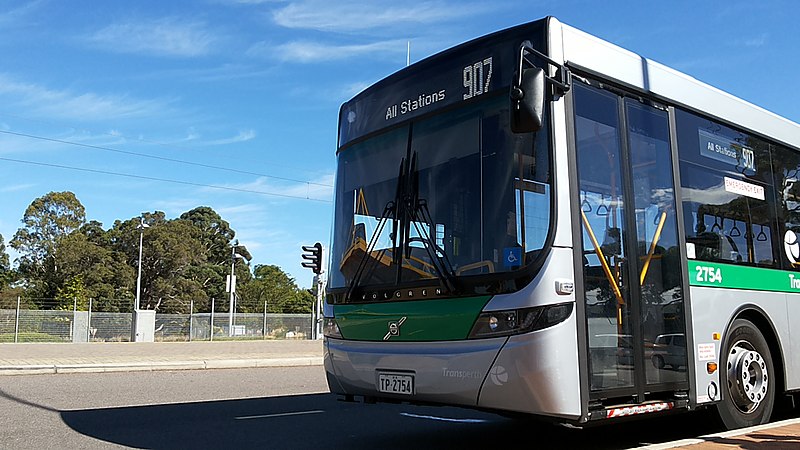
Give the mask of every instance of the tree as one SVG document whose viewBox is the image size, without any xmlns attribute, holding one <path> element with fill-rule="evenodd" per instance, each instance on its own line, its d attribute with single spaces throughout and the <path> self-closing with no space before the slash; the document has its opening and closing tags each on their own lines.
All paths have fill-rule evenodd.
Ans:
<svg viewBox="0 0 800 450">
<path fill-rule="evenodd" d="M 0 292 L 4 291 L 7 287 L 13 280 L 13 273 L 11 269 L 10 264 L 9 257 L 6 251 L 4 240 L 2 234 L 0 234 Z"/>
<path fill-rule="evenodd" d="M 170 313 L 188 311 L 190 301 L 199 297 L 205 297 L 200 283 L 190 277 L 194 267 L 201 265 L 207 260 L 202 244 L 196 237 L 195 229 L 189 222 L 180 220 L 163 221 L 155 219 L 144 232 L 142 252 L 141 308 Z M 134 218 L 121 225 L 119 229 L 131 229 L 135 246 L 125 246 L 130 250 L 125 252 L 132 266 L 136 267 L 138 260 L 138 243 L 139 231 L 132 227 L 132 222 L 137 223 L 139 218 Z M 163 213 L 156 213 L 157 218 L 163 217 Z"/>
<path fill-rule="evenodd" d="M 195 231 L 194 237 L 199 241 L 205 250 L 206 258 L 204 263 L 194 265 L 188 269 L 187 278 L 200 285 L 208 298 L 224 299 L 227 295 L 225 292 L 226 278 L 230 273 L 230 266 L 233 262 L 238 286 L 247 283 L 251 277 L 248 263 L 252 258 L 246 247 L 233 240 L 236 234 L 227 221 L 223 220 L 219 214 L 211 208 L 206 206 L 201 206 L 184 213 L 180 216 L 180 220 L 190 223 Z M 245 264 L 238 263 L 234 255 L 234 245 L 236 254 L 244 258 Z"/>
<path fill-rule="evenodd" d="M 10 245 L 20 253 L 19 261 L 19 271 L 34 294 L 43 297 L 54 297 L 58 288 L 57 281 L 59 269 L 54 260 L 55 251 L 62 239 L 80 227 L 85 221 L 85 208 L 72 192 L 51 192 L 34 200 L 27 208 L 22 219 L 24 226 L 17 231 Z"/>
<path fill-rule="evenodd" d="M 125 256 L 93 241 L 85 234 L 77 232 L 62 239 L 56 253 L 56 265 L 62 268 L 59 274 L 57 296 L 67 307 L 71 308 L 76 298 L 81 305 L 89 299 L 93 299 L 95 309 L 111 312 L 130 309 L 135 283 L 135 270 L 125 262 Z M 92 233 L 93 238 L 98 238 L 101 233 Z M 105 239 L 97 239 L 101 242 Z"/>
<path fill-rule="evenodd" d="M 230 244 L 233 240 L 235 236 L 235 232 L 230 228 L 229 223 L 221 218 L 212 208 L 205 206 L 201 206 L 184 213 L 180 217 L 181 220 L 189 221 L 197 230 L 196 237 L 204 247 L 208 262 L 215 264 L 230 262 Z"/>
<path fill-rule="evenodd" d="M 242 286 L 240 293 L 241 297 L 239 304 L 243 312 L 262 312 L 266 301 L 268 312 L 291 313 L 310 313 L 314 299 L 311 294 L 297 286 L 294 279 L 277 266 L 273 265 L 257 265 L 254 270 L 254 278 Z"/>
</svg>

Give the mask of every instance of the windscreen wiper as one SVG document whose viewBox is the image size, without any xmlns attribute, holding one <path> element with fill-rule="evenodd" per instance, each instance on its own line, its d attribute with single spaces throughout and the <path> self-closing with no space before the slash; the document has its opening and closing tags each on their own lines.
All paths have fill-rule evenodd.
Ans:
<svg viewBox="0 0 800 450">
<path fill-rule="evenodd" d="M 437 245 L 431 230 L 435 230 L 435 224 L 431 216 L 426 199 L 419 199 L 419 173 L 417 167 L 417 153 L 413 152 L 408 169 L 406 188 L 401 200 L 397 206 L 400 210 L 398 216 L 404 219 L 400 224 L 402 231 L 401 247 L 395 247 L 395 251 L 406 259 L 410 258 L 411 247 L 410 228 L 412 224 L 430 259 L 437 276 L 449 293 L 456 291 L 454 271 L 445 251 Z M 401 269 L 398 265 L 398 281 Z M 426 224 L 428 229 L 423 228 L 422 224 Z"/>
<path fill-rule="evenodd" d="M 448 293 L 454 293 L 456 289 L 454 271 L 444 249 L 437 245 L 431 231 L 435 229 L 435 224 L 428 208 L 427 201 L 419 198 L 419 176 L 417 166 L 417 156 L 415 152 L 409 163 L 405 157 L 401 160 L 395 197 L 387 203 L 363 256 L 361 258 L 347 291 L 346 298 L 350 299 L 362 279 L 369 276 L 388 250 L 384 247 L 376 258 L 371 256 L 388 221 L 392 221 L 392 264 L 397 268 L 396 281 L 398 285 L 402 280 L 403 262 L 411 257 L 411 241 L 420 241 L 429 256 L 436 275 Z M 419 238 L 410 238 L 410 232 L 412 224 Z M 427 230 L 423 225 L 427 225 Z"/>
<path fill-rule="evenodd" d="M 364 255 L 360 258 L 359 263 L 347 290 L 345 298 L 349 300 L 355 289 L 358 285 L 362 277 L 370 259 L 372 259 L 372 270 L 368 271 L 371 273 L 378 261 L 383 255 L 386 249 L 382 249 L 377 258 L 371 258 L 371 254 L 374 250 L 379 240 L 379 238 L 386 224 L 390 219 L 394 222 L 396 222 L 394 217 L 396 213 L 396 204 L 395 200 L 390 200 L 386 205 L 376 227 L 375 231 L 370 239 L 370 241 L 365 249 Z"/>
<path fill-rule="evenodd" d="M 391 236 L 393 249 L 397 249 L 398 227 L 398 210 L 397 206 L 402 194 L 405 177 L 407 171 L 405 165 L 405 158 L 402 158 L 400 165 L 395 198 L 391 200 L 385 205 L 384 210 L 379 220 L 375 231 L 371 237 L 364 254 L 359 261 L 359 264 L 349 285 L 345 298 L 350 300 L 351 296 L 358 285 L 364 274 L 370 259 L 372 263 L 366 274 L 371 274 L 378 262 L 385 254 L 386 248 L 381 249 L 380 253 L 376 258 L 372 258 L 371 255 L 375 248 L 386 224 L 390 219 L 392 222 L 392 229 Z M 397 257 L 397 251 L 393 251 L 393 264 L 399 264 Z"/>
</svg>

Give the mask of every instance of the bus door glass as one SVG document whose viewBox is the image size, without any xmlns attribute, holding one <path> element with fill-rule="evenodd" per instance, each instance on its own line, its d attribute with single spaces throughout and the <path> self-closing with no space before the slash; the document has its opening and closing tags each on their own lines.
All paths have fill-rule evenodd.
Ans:
<svg viewBox="0 0 800 450">
<path fill-rule="evenodd" d="M 670 384 L 688 381 L 684 305 L 677 227 L 676 204 L 667 112 L 626 98 L 624 103 L 634 208 L 630 209 L 635 218 L 637 263 L 634 283 L 638 286 L 639 308 L 644 356 L 645 381 L 647 385 Z"/>
<path fill-rule="evenodd" d="M 678 253 L 675 205 L 667 112 L 625 99 L 613 93 L 578 84 L 575 90 L 575 118 L 582 247 L 584 292 L 589 360 L 589 383 L 594 397 L 628 396 L 658 390 L 658 386 L 686 380 L 686 362 L 681 275 Z M 667 339 L 671 345 L 661 345 Z"/>
</svg>

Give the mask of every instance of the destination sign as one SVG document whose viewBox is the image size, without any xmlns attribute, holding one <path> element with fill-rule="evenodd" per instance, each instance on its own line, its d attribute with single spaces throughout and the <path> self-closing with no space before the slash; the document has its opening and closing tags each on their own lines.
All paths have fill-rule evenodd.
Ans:
<svg viewBox="0 0 800 450">
<path fill-rule="evenodd" d="M 707 131 L 701 129 L 698 130 L 700 149 L 701 155 L 735 166 L 738 172 L 748 175 L 754 175 L 756 171 L 755 155 L 753 150 L 734 141 L 725 137 L 713 134 Z"/>
<path fill-rule="evenodd" d="M 523 41 L 528 40 L 539 50 L 544 52 L 545 31 L 545 21 L 542 20 L 503 31 L 474 40 L 421 61 L 390 76 L 369 88 L 341 107 L 339 125 L 339 148 L 354 140 L 379 130 L 451 105 L 500 91 L 508 91 L 515 70 L 517 55 Z"/>
</svg>

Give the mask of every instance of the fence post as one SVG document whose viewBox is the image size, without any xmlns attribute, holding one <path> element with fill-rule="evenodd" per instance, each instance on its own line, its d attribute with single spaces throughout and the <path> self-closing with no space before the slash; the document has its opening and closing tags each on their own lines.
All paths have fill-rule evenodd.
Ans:
<svg viewBox="0 0 800 450">
<path fill-rule="evenodd" d="M 91 327 L 92 305 L 92 298 L 89 298 L 88 310 L 87 319 L 87 343 L 92 341 L 91 340 Z"/>
<path fill-rule="evenodd" d="M 266 339 L 267 333 L 267 301 L 265 301 L 264 304 L 264 316 L 263 320 L 262 337 L 264 339 Z"/>
<path fill-rule="evenodd" d="M 189 325 L 189 342 L 193 341 L 192 340 L 192 332 L 193 312 L 193 300 L 190 300 L 190 304 Z"/>
<path fill-rule="evenodd" d="M 213 338 L 214 318 L 215 300 L 216 299 L 212 298 L 211 303 L 210 324 L 210 341 L 213 342 Z"/>
<path fill-rule="evenodd" d="M 19 327 L 20 305 L 20 296 L 18 296 L 17 299 L 17 303 L 15 321 L 15 327 L 14 342 L 17 343 L 18 341 Z"/>
</svg>

